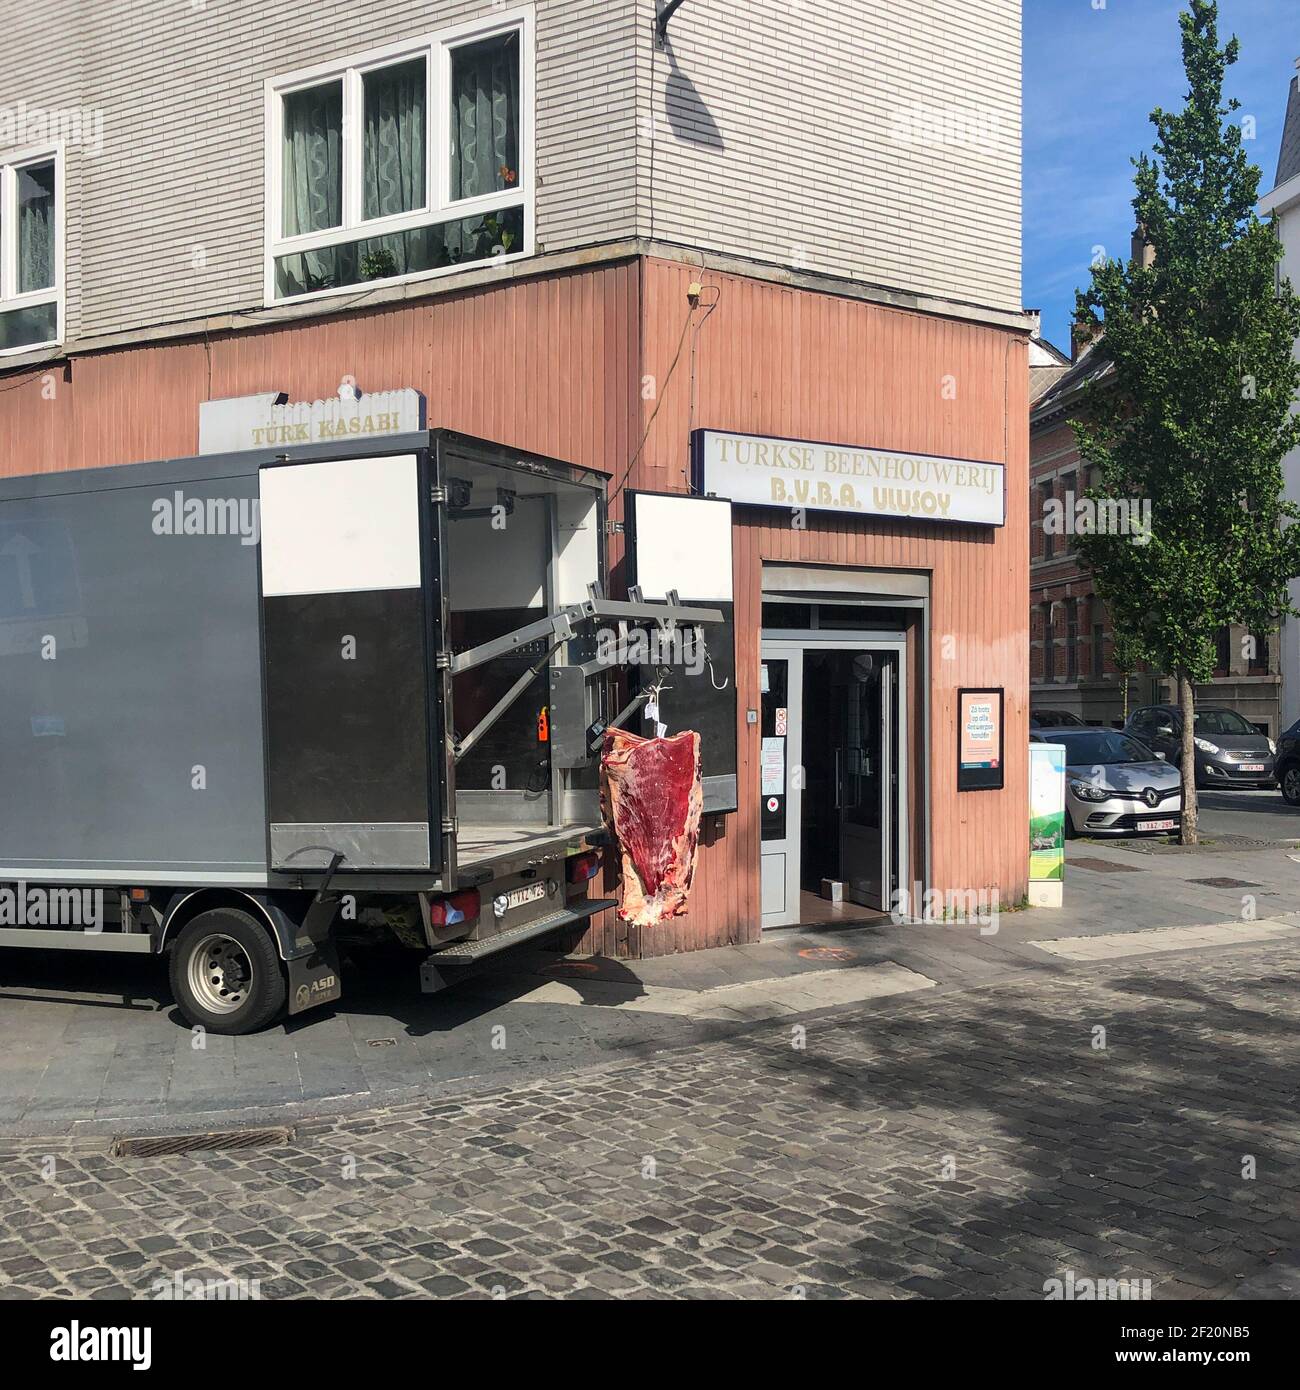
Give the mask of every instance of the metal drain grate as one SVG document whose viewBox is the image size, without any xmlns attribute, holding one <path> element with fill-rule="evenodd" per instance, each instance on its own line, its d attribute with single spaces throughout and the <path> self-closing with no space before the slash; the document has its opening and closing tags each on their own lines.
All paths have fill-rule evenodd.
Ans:
<svg viewBox="0 0 1300 1390">
<path fill-rule="evenodd" d="M 1116 873 L 1139 872 L 1143 871 L 1141 866 L 1116 863 L 1096 858 L 1082 857 L 1068 857 L 1066 863 L 1069 868 L 1082 868 L 1105 873 Z"/>
<path fill-rule="evenodd" d="M 110 1152 L 113 1157 L 151 1157 L 181 1155 L 190 1153 L 248 1149 L 287 1145 L 294 1137 L 293 1129 L 277 1127 L 192 1134 L 149 1136 L 120 1136 L 114 1140 Z"/>
<path fill-rule="evenodd" d="M 1258 883 L 1240 880 L 1230 877 L 1219 876 L 1188 880 L 1190 883 L 1224 889 L 1237 889 L 1261 887 Z"/>
</svg>

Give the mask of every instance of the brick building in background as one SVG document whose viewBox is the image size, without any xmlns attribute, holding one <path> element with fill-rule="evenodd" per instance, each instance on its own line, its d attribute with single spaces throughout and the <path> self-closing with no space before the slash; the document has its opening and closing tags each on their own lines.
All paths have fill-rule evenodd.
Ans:
<svg viewBox="0 0 1300 1390">
<path fill-rule="evenodd" d="M 1031 709 L 1063 709 L 1093 725 L 1119 726 L 1137 706 L 1176 700 L 1175 682 L 1148 671 L 1121 672 L 1115 663 L 1110 619 L 1074 549 L 1072 533 L 1056 533 L 1044 523 L 1053 500 L 1072 513 L 1071 498 L 1081 498 L 1093 481 L 1090 469 L 1081 460 L 1070 421 L 1078 416 L 1088 384 L 1106 379 L 1112 368 L 1098 344 L 1075 335 L 1070 358 L 1039 340 L 1031 344 L 1030 485 L 1030 661 Z M 1196 701 L 1232 707 L 1272 737 L 1282 730 L 1276 639 L 1265 633 L 1253 639 L 1244 629 L 1235 627 L 1220 634 L 1214 678 L 1196 688 Z"/>
</svg>

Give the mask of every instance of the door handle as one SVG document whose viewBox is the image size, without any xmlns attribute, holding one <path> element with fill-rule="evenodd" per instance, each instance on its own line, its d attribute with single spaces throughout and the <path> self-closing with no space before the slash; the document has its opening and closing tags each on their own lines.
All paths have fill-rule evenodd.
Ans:
<svg viewBox="0 0 1300 1390">
<path fill-rule="evenodd" d="M 837 747 L 835 751 L 834 764 L 834 809 L 838 810 L 842 809 L 842 789 L 843 785 L 842 766 L 842 749 Z"/>
</svg>

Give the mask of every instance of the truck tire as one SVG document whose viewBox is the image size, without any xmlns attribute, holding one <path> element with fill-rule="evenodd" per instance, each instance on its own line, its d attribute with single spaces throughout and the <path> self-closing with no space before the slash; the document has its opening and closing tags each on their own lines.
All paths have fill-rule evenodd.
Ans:
<svg viewBox="0 0 1300 1390">
<path fill-rule="evenodd" d="M 183 928 L 171 949 L 169 975 L 174 999 L 186 1020 L 215 1034 L 240 1035 L 258 1031 L 274 1021 L 283 1011 L 287 997 L 286 977 L 275 946 L 267 931 L 252 916 L 233 908 L 219 908 L 198 915 Z"/>
</svg>

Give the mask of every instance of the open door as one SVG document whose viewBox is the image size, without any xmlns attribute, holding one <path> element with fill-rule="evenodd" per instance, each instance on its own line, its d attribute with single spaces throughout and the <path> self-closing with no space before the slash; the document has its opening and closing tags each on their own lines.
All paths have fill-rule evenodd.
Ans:
<svg viewBox="0 0 1300 1390">
<path fill-rule="evenodd" d="M 840 722 L 836 761 L 837 798 L 841 812 L 840 842 L 841 875 L 850 901 L 883 911 L 890 909 L 893 887 L 893 848 L 896 775 L 898 657 L 893 653 L 870 651 L 845 656 L 843 683 L 838 691 Z"/>
<path fill-rule="evenodd" d="M 433 633 L 423 558 L 429 546 L 425 453 L 265 466 L 260 473 L 263 672 L 266 713 L 268 830 L 271 868 L 279 872 L 324 871 L 337 855 L 339 871 L 439 871 L 441 815 L 431 764 L 429 645 Z"/>
</svg>

